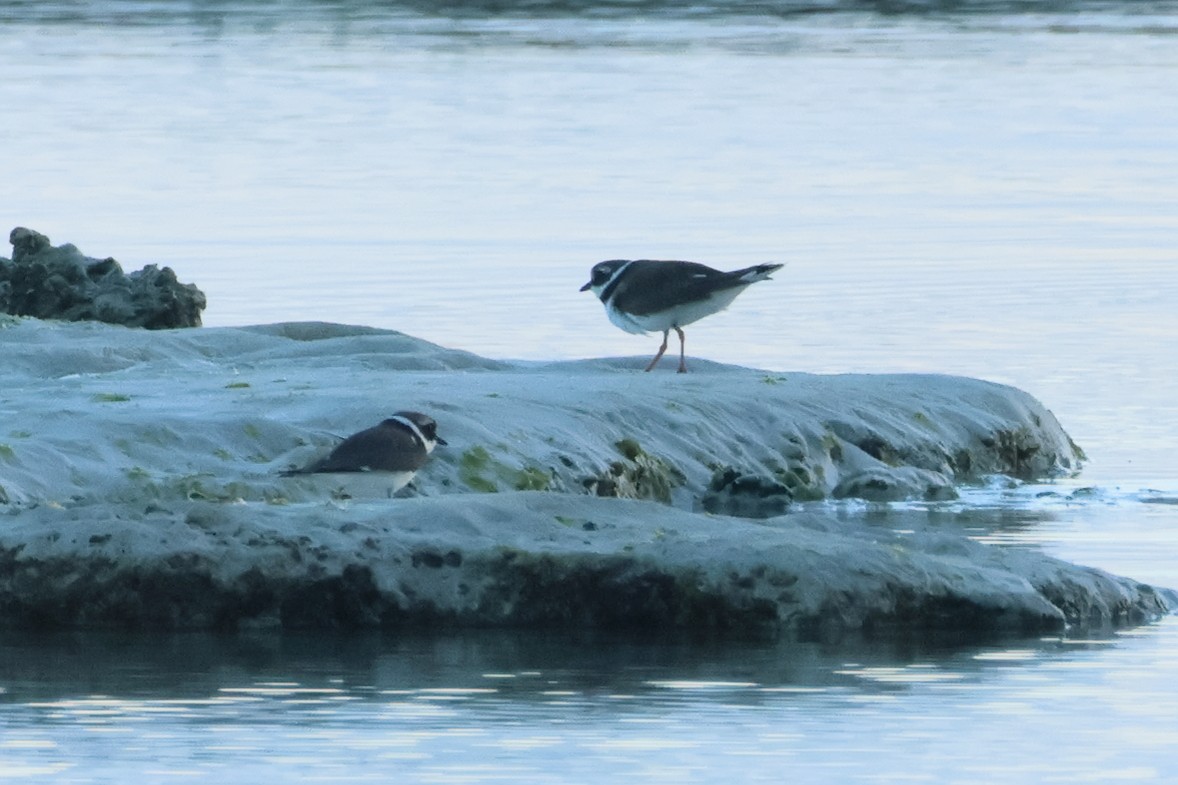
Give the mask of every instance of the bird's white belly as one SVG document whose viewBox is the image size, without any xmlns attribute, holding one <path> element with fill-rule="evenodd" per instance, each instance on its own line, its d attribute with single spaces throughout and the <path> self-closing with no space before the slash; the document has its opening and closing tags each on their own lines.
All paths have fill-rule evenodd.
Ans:
<svg viewBox="0 0 1178 785">
<path fill-rule="evenodd" d="M 415 472 L 381 472 L 336 472 L 301 475 L 305 478 L 312 479 L 317 487 L 323 494 L 338 498 L 344 498 L 374 500 L 390 498 L 407 484 L 415 476 Z"/>
<path fill-rule="evenodd" d="M 612 304 L 606 304 L 605 308 L 610 322 L 621 329 L 629 333 L 636 334 L 644 334 L 653 328 L 646 327 L 639 323 L 639 317 L 634 317 L 629 314 L 619 311 L 614 308 Z"/>
<path fill-rule="evenodd" d="M 707 299 L 683 304 L 665 311 L 639 316 L 618 312 L 611 304 L 606 306 L 608 318 L 614 325 L 627 332 L 637 334 L 652 332 L 664 332 L 676 327 L 683 327 L 728 307 L 742 291 L 746 287 L 735 287 L 715 293 Z"/>
</svg>

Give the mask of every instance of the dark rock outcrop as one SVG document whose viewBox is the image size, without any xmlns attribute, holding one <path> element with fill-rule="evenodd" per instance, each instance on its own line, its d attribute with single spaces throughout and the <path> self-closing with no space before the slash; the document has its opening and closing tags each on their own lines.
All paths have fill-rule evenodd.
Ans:
<svg viewBox="0 0 1178 785">
<path fill-rule="evenodd" d="M 766 518 L 786 513 L 793 499 L 793 494 L 787 486 L 766 476 L 742 474 L 732 467 L 728 467 L 716 473 L 701 499 L 701 507 L 709 513 L 751 518 Z"/>
<path fill-rule="evenodd" d="M 70 321 L 98 321 L 126 326 L 159 329 L 201 326 L 201 312 L 206 306 L 206 296 L 193 284 L 180 283 L 171 268 L 148 265 L 139 271 L 126 274 L 114 258 L 97 259 L 85 256 L 72 243 L 54 247 L 48 237 L 30 229 L 18 227 L 9 234 L 14 249 L 12 260 L 0 258 L 0 311 L 11 315 Z"/>
</svg>

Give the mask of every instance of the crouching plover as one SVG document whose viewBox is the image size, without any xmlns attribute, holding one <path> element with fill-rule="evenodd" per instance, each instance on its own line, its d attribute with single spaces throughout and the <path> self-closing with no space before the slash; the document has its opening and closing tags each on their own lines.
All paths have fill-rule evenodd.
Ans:
<svg viewBox="0 0 1178 785">
<path fill-rule="evenodd" d="M 384 489 L 388 496 L 403 488 L 414 476 L 437 445 L 446 445 L 446 441 L 437 435 L 437 424 L 430 416 L 414 411 L 400 411 L 376 425 L 347 437 L 328 454 L 299 469 L 292 469 L 282 472 L 283 476 L 307 474 L 337 474 L 346 486 L 356 485 L 355 480 L 363 478 L 361 485 Z"/>
<path fill-rule="evenodd" d="M 679 336 L 681 347 L 678 373 L 686 373 L 684 326 L 725 309 L 749 285 L 769 278 L 783 264 L 762 264 L 725 273 L 693 261 L 610 260 L 596 264 L 591 271 L 591 278 L 580 291 L 592 290 L 604 304 L 608 317 L 613 324 L 629 333 L 642 334 L 653 331 L 663 331 L 662 345 L 645 370 L 652 370 L 666 351 L 669 331 L 673 328 Z"/>
</svg>

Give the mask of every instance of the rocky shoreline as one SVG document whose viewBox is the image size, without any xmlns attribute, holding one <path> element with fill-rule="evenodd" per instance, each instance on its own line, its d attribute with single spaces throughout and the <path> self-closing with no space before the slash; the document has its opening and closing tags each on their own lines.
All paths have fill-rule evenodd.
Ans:
<svg viewBox="0 0 1178 785">
<path fill-rule="evenodd" d="M 0 407 L 9 413 L 0 443 L 0 623 L 11 626 L 197 629 L 467 626 L 686 631 L 718 635 L 890 636 L 940 630 L 1021 633 L 1139 623 L 1169 612 L 1175 594 L 1025 550 L 982 545 L 959 532 L 916 526 L 897 532 L 823 509 L 830 504 L 944 503 L 963 485 L 994 475 L 1033 480 L 1078 472 L 1084 456 L 1046 407 L 1019 390 L 979 380 L 938 376 L 781 374 L 701 363 L 687 376 L 639 373 L 640 358 L 541 364 L 489 360 L 389 331 L 316 323 L 156 332 L 93 324 L 11 319 L 0 325 L 6 364 Z M 400 407 L 429 412 L 449 445 L 437 450 L 402 499 L 346 497 L 325 478 L 279 476 L 353 430 L 373 424 Z"/>
</svg>

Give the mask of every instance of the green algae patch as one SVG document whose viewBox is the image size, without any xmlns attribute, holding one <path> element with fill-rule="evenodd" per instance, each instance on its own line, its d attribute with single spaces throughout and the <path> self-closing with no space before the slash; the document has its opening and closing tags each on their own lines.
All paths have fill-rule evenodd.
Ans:
<svg viewBox="0 0 1178 785">
<path fill-rule="evenodd" d="M 625 438 L 614 444 L 624 460 L 612 462 L 603 474 L 587 479 L 586 487 L 594 487 L 597 496 L 654 500 L 664 503 L 670 503 L 673 489 L 684 484 L 686 480 L 684 473 L 665 459 L 646 452 L 635 439 Z"/>
<path fill-rule="evenodd" d="M 1020 479 L 1032 479 L 1035 473 L 1030 462 L 1041 448 L 1030 429 L 1024 426 L 1023 428 L 996 431 L 992 439 L 983 440 L 983 445 L 995 451 L 999 462 L 999 472 Z"/>
<path fill-rule="evenodd" d="M 537 466 L 526 466 L 518 468 L 498 460 L 483 446 L 475 446 L 465 451 L 459 459 L 459 478 L 468 487 L 476 492 L 493 493 L 503 490 L 534 491 L 550 490 L 552 486 L 552 474 Z"/>
<path fill-rule="evenodd" d="M 524 491 L 528 490 L 535 491 L 541 491 L 548 490 L 551 485 L 551 476 L 538 467 L 530 466 L 519 470 L 516 474 L 514 485 L 514 489 Z"/>
<path fill-rule="evenodd" d="M 146 469 L 139 466 L 134 466 L 123 470 L 125 475 L 129 480 L 136 481 L 145 481 L 150 480 L 150 476 Z"/>
<path fill-rule="evenodd" d="M 180 478 L 179 483 L 179 489 L 188 501 L 203 501 L 223 503 L 234 502 L 248 497 L 250 490 L 248 485 L 238 482 L 219 484 L 214 480 L 211 484 L 201 477 L 196 475 Z"/>
<path fill-rule="evenodd" d="M 843 450 L 842 445 L 838 437 L 833 432 L 829 431 L 822 437 L 822 444 L 829 457 L 833 462 L 838 463 L 843 460 Z"/>
<path fill-rule="evenodd" d="M 915 411 L 912 416 L 912 420 L 928 430 L 936 430 L 937 426 L 925 412 L 921 411 Z"/>
<path fill-rule="evenodd" d="M 635 461 L 646 454 L 637 441 L 630 438 L 624 438 L 616 443 L 617 450 L 628 460 Z"/>
<path fill-rule="evenodd" d="M 497 483 L 486 476 L 491 470 L 492 459 L 487 450 L 481 446 L 475 446 L 465 451 L 459 461 L 459 476 L 462 482 L 475 491 L 485 493 L 493 493 L 499 490 Z"/>
<path fill-rule="evenodd" d="M 822 500 L 826 497 L 825 484 L 825 468 L 820 465 L 809 468 L 801 463 L 797 463 L 774 471 L 774 477 L 789 490 L 794 500 L 801 502 Z"/>
</svg>

